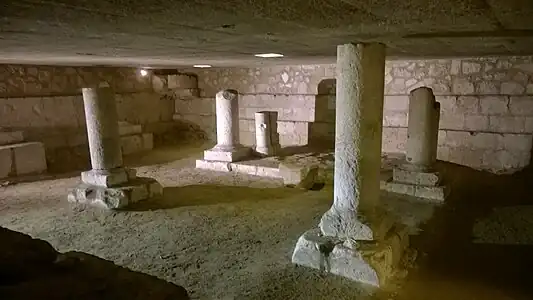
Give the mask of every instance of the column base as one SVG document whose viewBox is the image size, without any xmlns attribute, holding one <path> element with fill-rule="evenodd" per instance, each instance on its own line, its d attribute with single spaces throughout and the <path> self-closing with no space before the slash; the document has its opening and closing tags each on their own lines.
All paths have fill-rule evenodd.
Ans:
<svg viewBox="0 0 533 300">
<path fill-rule="evenodd" d="M 407 165 L 402 165 L 404 166 L 394 168 L 392 177 L 381 181 L 380 186 L 382 190 L 394 193 L 407 195 L 428 200 L 435 202 L 443 202 L 450 192 L 450 188 L 443 183 L 443 177 L 441 173 L 432 169 L 420 170 L 422 169 L 413 168 Z"/>
<path fill-rule="evenodd" d="M 136 169 L 120 168 L 108 170 L 92 170 L 86 171 L 81 173 L 81 178 L 82 182 L 88 185 L 91 185 L 103 187 L 111 187 L 120 185 L 125 183 L 131 180 L 136 178 Z"/>
<path fill-rule="evenodd" d="M 68 201 L 73 203 L 86 204 L 94 206 L 101 207 L 108 209 L 120 209 L 137 202 L 163 195 L 162 194 L 163 190 L 161 185 L 155 180 L 151 178 L 138 177 L 120 185 L 112 187 L 105 187 L 83 183 L 72 189 L 68 193 Z"/>
<path fill-rule="evenodd" d="M 251 148 L 246 147 L 241 145 L 233 147 L 226 148 L 215 146 L 214 148 L 204 151 L 204 160 L 209 161 L 216 161 L 233 162 L 242 160 L 251 156 Z"/>
<path fill-rule="evenodd" d="M 347 239 L 341 239 L 336 237 L 324 236 L 319 229 L 312 229 L 304 233 L 299 239 L 295 247 L 292 258 L 292 262 L 296 264 L 320 270 L 333 274 L 345 277 L 352 280 L 375 286 L 382 286 L 392 277 L 404 253 L 408 246 L 408 230 L 403 226 L 398 226 L 390 230 L 385 239 L 376 242 L 364 241 L 366 242 L 354 241 Z"/>
</svg>

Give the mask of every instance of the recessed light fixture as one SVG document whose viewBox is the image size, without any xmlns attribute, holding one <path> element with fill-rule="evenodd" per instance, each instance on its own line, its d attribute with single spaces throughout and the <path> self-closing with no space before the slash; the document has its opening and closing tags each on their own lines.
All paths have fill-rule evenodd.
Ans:
<svg viewBox="0 0 533 300">
<path fill-rule="evenodd" d="M 148 75 L 148 71 L 145 69 L 141 69 L 140 71 L 140 75 L 144 77 Z"/>
<path fill-rule="evenodd" d="M 196 64 L 198 65 L 193 65 L 194 68 L 210 68 L 213 66 L 206 64 Z"/>
<path fill-rule="evenodd" d="M 264 58 L 279 58 L 284 56 L 283 54 L 275 53 L 265 53 L 261 54 L 256 54 L 253 56 Z"/>
</svg>

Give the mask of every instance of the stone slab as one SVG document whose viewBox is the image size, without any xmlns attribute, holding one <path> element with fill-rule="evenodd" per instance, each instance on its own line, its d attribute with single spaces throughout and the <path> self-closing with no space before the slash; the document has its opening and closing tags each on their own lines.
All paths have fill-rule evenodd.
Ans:
<svg viewBox="0 0 533 300">
<path fill-rule="evenodd" d="M 24 139 L 22 131 L 16 131 L 10 132 L 0 131 L 0 145 L 7 145 L 11 144 L 20 143 L 24 141 Z"/>
<path fill-rule="evenodd" d="M 118 121 L 119 127 L 119 135 L 122 136 L 138 134 L 142 133 L 142 126 L 140 125 L 133 124 L 126 122 L 120 121 L 119 123 Z"/>
<path fill-rule="evenodd" d="M 242 174 L 252 175 L 257 176 L 275 178 L 281 178 L 279 170 L 277 166 L 268 166 L 250 163 L 251 162 L 243 162 L 233 163 L 221 161 L 196 160 L 196 168 L 209 170 L 221 172 L 234 172 Z"/>
<path fill-rule="evenodd" d="M 224 151 L 219 149 L 215 148 L 208 150 L 204 150 L 204 160 L 212 161 L 233 162 L 241 160 L 250 157 L 251 153 L 251 148 L 245 147 L 238 147 L 233 149 L 229 151 Z"/>
<path fill-rule="evenodd" d="M 111 187 L 120 185 L 136 178 L 136 170 L 132 169 L 118 168 L 120 169 L 108 170 L 94 170 L 86 171 L 81 173 L 81 178 L 82 182 L 88 185 L 98 186 L 103 187 Z"/>
<path fill-rule="evenodd" d="M 83 183 L 69 191 L 68 196 L 68 201 L 73 203 L 84 204 L 110 209 L 118 209 L 126 207 L 134 203 L 156 197 L 161 196 L 163 190 L 161 186 L 155 179 L 139 177 L 118 186 L 112 188 L 90 185 Z"/>
<path fill-rule="evenodd" d="M 428 172 L 409 170 L 404 169 L 400 167 L 393 168 L 393 181 L 395 182 L 411 184 L 423 186 L 436 186 L 440 184 L 442 180 L 441 174 L 437 172 Z"/>
<path fill-rule="evenodd" d="M 11 148 L 13 152 L 14 162 L 17 176 L 31 174 L 36 174 L 44 172 L 47 170 L 47 164 L 46 160 L 44 144 L 39 142 L 27 142 L 23 143 L 8 145 L 7 147 Z"/>
<path fill-rule="evenodd" d="M 292 262 L 296 264 L 320 270 L 345 277 L 355 281 L 360 282 L 374 286 L 380 286 L 385 284 L 392 277 L 400 262 L 402 256 L 405 250 L 408 246 L 408 232 L 404 226 L 394 228 L 385 239 L 378 242 L 360 242 L 344 241 L 335 237 L 323 236 L 319 229 L 312 229 L 304 233 L 299 239 L 295 247 L 292 258 Z"/>
<path fill-rule="evenodd" d="M 382 180 L 380 183 L 380 188 L 385 191 L 398 194 L 402 194 L 424 199 L 434 202 L 440 203 L 444 202 L 450 191 L 450 188 L 447 186 L 420 186 L 406 183 L 402 183 L 391 181 Z"/>
<path fill-rule="evenodd" d="M 317 181 L 318 173 L 319 169 L 318 165 L 304 166 L 282 163 L 280 163 L 279 168 L 279 172 L 283 180 L 285 185 L 292 186 L 304 189 L 310 189 Z"/>
</svg>

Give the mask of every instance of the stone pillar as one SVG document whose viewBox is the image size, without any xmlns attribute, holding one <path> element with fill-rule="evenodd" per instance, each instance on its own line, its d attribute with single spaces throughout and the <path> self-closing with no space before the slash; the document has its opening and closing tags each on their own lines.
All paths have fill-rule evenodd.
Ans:
<svg viewBox="0 0 533 300">
<path fill-rule="evenodd" d="M 427 87 L 420 87 L 410 92 L 409 102 L 408 136 L 407 141 L 406 158 L 407 162 L 412 168 L 420 170 L 426 170 L 430 168 L 434 165 L 436 157 L 436 142 L 438 134 L 438 116 L 439 112 L 437 112 L 435 98 L 431 89 Z"/>
<path fill-rule="evenodd" d="M 319 269 L 372 285 L 378 285 L 387 279 L 398 260 L 373 258 L 375 252 L 379 256 L 387 252 L 386 257 L 402 257 L 396 253 L 405 249 L 406 230 L 398 231 L 391 229 L 395 222 L 383 210 L 377 207 L 379 200 L 380 186 L 381 148 L 384 90 L 385 45 L 374 43 L 372 44 L 345 44 L 337 47 L 337 74 L 334 185 L 334 199 L 332 207 L 324 214 L 320 222 L 319 228 L 310 230 L 303 234 L 297 242 L 292 259 L 293 263 Z M 358 250 L 361 246 L 358 241 L 381 240 L 379 242 L 366 245 L 364 255 Z M 393 231 L 396 240 L 392 241 L 388 238 Z M 382 262 L 376 265 L 377 260 Z"/>
<path fill-rule="evenodd" d="M 217 136 L 217 145 L 213 148 L 204 152 L 204 160 L 213 161 L 217 161 L 232 162 L 240 160 L 250 155 L 251 149 L 243 146 L 239 142 L 239 129 L 238 106 L 238 92 L 234 90 L 224 90 L 216 93 L 216 114 Z"/>
<path fill-rule="evenodd" d="M 280 148 L 279 139 L 279 135 L 277 131 L 277 117 L 278 113 L 274 111 L 261 111 L 255 113 L 255 124 L 256 146 L 255 150 L 258 154 L 266 156 L 274 155 L 278 152 Z"/>
<path fill-rule="evenodd" d="M 162 194 L 162 188 L 155 180 L 148 178 L 137 178 L 135 170 L 124 168 L 120 143 L 117 109 L 113 90 L 106 84 L 102 84 L 98 87 L 82 89 L 92 170 L 81 173 L 82 184 L 69 192 L 68 199 L 72 202 L 91 204 L 113 209 L 124 207 L 132 203 Z"/>
</svg>

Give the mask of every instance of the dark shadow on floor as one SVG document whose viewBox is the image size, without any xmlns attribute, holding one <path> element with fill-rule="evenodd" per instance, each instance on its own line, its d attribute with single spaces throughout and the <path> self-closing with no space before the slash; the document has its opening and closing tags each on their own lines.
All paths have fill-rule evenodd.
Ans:
<svg viewBox="0 0 533 300">
<path fill-rule="evenodd" d="M 446 202 L 423 228 L 423 234 L 411 237 L 411 244 L 418 252 L 417 269 L 410 270 L 409 274 L 398 291 L 395 300 L 458 299 L 511 300 L 533 299 L 533 288 L 529 274 L 533 266 L 533 246 L 527 245 L 474 244 L 472 231 L 476 221 L 489 215 L 494 208 L 527 204 L 533 204 L 533 193 L 527 182 L 522 178 L 528 174 L 505 175 L 500 176 L 452 164 L 446 164 L 446 174 L 452 185 L 452 191 Z"/>
<path fill-rule="evenodd" d="M 240 202 L 245 201 L 249 202 L 251 201 L 255 202 L 280 199 L 289 197 L 306 192 L 298 189 L 284 188 L 257 188 L 230 186 L 206 185 L 191 185 L 180 187 L 165 187 L 163 193 L 163 197 L 142 202 L 126 209 L 130 211 L 142 211 L 151 210 L 170 209 L 179 207 L 192 206 L 217 205 Z"/>
</svg>

